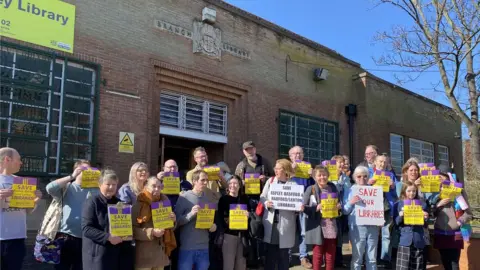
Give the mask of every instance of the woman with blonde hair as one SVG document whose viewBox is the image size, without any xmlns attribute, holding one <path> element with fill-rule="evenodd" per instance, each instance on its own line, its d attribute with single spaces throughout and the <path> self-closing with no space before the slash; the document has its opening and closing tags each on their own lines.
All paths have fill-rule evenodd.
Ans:
<svg viewBox="0 0 480 270">
<path fill-rule="evenodd" d="M 146 181 L 149 176 L 149 170 L 147 164 L 143 162 L 137 162 L 131 166 L 129 177 L 129 181 L 121 186 L 118 192 L 118 198 L 123 202 L 128 204 L 132 204 L 137 201 L 137 197 L 142 191 L 144 187 Z"/>
</svg>

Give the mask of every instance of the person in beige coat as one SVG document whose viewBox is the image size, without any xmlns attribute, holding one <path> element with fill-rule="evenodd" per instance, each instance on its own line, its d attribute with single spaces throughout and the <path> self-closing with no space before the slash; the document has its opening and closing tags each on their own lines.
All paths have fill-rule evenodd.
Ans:
<svg viewBox="0 0 480 270">
<path fill-rule="evenodd" d="M 169 257 L 172 250 L 176 248 L 176 242 L 173 230 L 175 228 L 167 229 L 158 229 L 154 228 L 151 209 L 152 202 L 169 202 L 168 197 L 160 193 L 163 186 L 160 180 L 155 177 L 150 177 L 147 180 L 143 191 L 137 196 L 137 201 L 132 208 L 133 235 L 136 243 L 135 270 L 161 270 L 166 266 L 170 264 Z M 174 221 L 176 220 L 175 214 L 172 212 L 169 217 Z"/>
</svg>

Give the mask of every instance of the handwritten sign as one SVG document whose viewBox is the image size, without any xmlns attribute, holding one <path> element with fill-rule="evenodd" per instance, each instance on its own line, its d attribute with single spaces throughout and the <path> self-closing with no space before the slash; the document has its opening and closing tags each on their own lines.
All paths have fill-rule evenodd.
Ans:
<svg viewBox="0 0 480 270">
<path fill-rule="evenodd" d="M 424 215 L 421 202 L 420 200 L 404 200 L 404 205 L 403 209 L 404 215 L 404 224 L 409 225 L 424 225 Z"/>
<path fill-rule="evenodd" d="M 261 190 L 260 189 L 260 174 L 258 173 L 246 173 L 244 177 L 245 181 L 245 194 L 251 195 L 255 195 L 260 194 Z"/>
<path fill-rule="evenodd" d="M 331 181 L 338 181 L 338 171 L 337 164 L 336 160 L 327 160 L 322 162 L 322 165 L 326 167 L 327 168 L 329 172 L 329 176 L 328 180 Z"/>
<path fill-rule="evenodd" d="M 434 163 L 419 163 L 420 173 L 420 174 L 424 171 L 429 171 L 434 170 L 436 169 Z"/>
<path fill-rule="evenodd" d="M 362 200 L 356 204 L 354 209 L 355 213 L 356 223 L 358 225 L 370 225 L 383 226 L 385 222 L 384 216 L 384 212 L 383 191 L 381 187 L 369 186 L 365 186 L 354 185 L 352 188 L 352 196 L 358 195 Z"/>
<path fill-rule="evenodd" d="M 108 205 L 109 230 L 111 235 L 121 237 L 125 240 L 131 240 L 133 235 L 132 225 L 131 210 L 132 205 L 122 204 L 115 205 Z"/>
<path fill-rule="evenodd" d="M 91 167 L 89 168 L 87 167 L 83 167 L 82 175 L 81 179 L 82 179 L 81 187 L 84 188 L 98 188 L 99 186 L 99 180 L 101 173 L 99 169 Z"/>
<path fill-rule="evenodd" d="M 198 229 L 210 229 L 213 223 L 215 214 L 216 206 L 217 205 L 213 203 L 207 204 L 201 203 L 203 204 L 199 204 L 200 208 L 200 209 L 197 214 L 196 224 L 195 228 Z"/>
<path fill-rule="evenodd" d="M 162 192 L 163 194 L 172 195 L 176 195 L 180 194 L 180 176 L 179 172 L 165 172 L 163 178 L 163 188 Z"/>
<path fill-rule="evenodd" d="M 322 218 L 337 218 L 339 215 L 339 211 L 337 207 L 338 201 L 338 197 L 337 193 L 322 193 L 321 196 L 321 204 Z"/>
<path fill-rule="evenodd" d="M 273 207 L 278 210 L 300 211 L 303 201 L 304 186 L 302 185 L 273 184 L 270 187 L 268 196 L 269 200 L 273 202 Z"/>
<path fill-rule="evenodd" d="M 232 230 L 247 230 L 248 228 L 247 204 L 230 204 L 229 217 L 229 229 Z"/>
<path fill-rule="evenodd" d="M 311 177 L 310 176 L 309 172 L 312 168 L 311 163 L 303 161 L 298 160 L 295 162 L 297 165 L 295 169 L 295 177 L 307 179 Z"/>
<path fill-rule="evenodd" d="M 383 192 L 389 192 L 390 188 L 391 181 L 393 177 L 391 172 L 385 171 L 376 170 L 373 176 L 373 178 L 375 181 L 375 182 L 374 186 L 378 186 L 382 187 Z"/>
<path fill-rule="evenodd" d="M 220 167 L 216 166 L 207 166 L 202 169 L 208 174 L 208 180 L 211 181 L 218 181 L 220 179 L 219 176 L 220 171 Z"/>
<path fill-rule="evenodd" d="M 34 199 L 35 201 L 35 193 L 37 186 L 37 179 L 28 177 L 14 177 L 12 187 L 13 193 L 10 199 L 9 207 L 14 208 L 34 208 L 35 204 Z"/>
<path fill-rule="evenodd" d="M 440 192 L 440 187 L 441 183 L 440 172 L 439 170 L 425 170 L 421 172 L 421 191 L 425 193 Z"/>
<path fill-rule="evenodd" d="M 440 193 L 440 199 L 445 199 L 449 198 L 453 201 L 456 197 L 460 196 L 463 188 L 463 186 L 461 183 L 451 182 L 447 180 L 443 182 L 442 181 L 442 185 Z"/>
<path fill-rule="evenodd" d="M 154 228 L 159 229 L 166 229 L 173 228 L 174 226 L 174 221 L 169 217 L 172 212 L 171 202 L 168 200 L 164 201 L 158 202 L 153 202 L 151 205 L 152 217 Z"/>
</svg>

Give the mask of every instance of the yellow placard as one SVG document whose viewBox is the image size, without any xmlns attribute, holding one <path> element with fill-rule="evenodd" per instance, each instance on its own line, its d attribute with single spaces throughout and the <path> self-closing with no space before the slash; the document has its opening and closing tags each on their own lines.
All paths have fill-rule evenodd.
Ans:
<svg viewBox="0 0 480 270">
<path fill-rule="evenodd" d="M 203 169 L 208 175 L 208 180 L 211 181 L 217 181 L 221 178 L 219 178 L 220 168 L 217 166 L 208 166 L 203 168 Z"/>
<path fill-rule="evenodd" d="M 441 182 L 440 174 L 438 170 L 426 170 L 422 172 L 421 177 L 421 192 L 426 193 L 440 192 L 440 188 Z"/>
<path fill-rule="evenodd" d="M 322 218 L 337 218 L 339 215 L 339 211 L 337 205 L 338 205 L 338 201 L 337 194 L 335 193 L 322 193 L 321 196 L 321 202 Z"/>
<path fill-rule="evenodd" d="M 248 228 L 248 218 L 247 213 L 248 213 L 247 209 L 247 205 L 243 204 L 232 204 L 230 205 L 229 216 L 229 229 L 234 230 L 247 230 Z"/>
<path fill-rule="evenodd" d="M 261 190 L 260 189 L 260 174 L 250 173 L 246 173 L 244 177 L 245 181 L 245 194 L 252 195 L 256 195 L 260 194 Z"/>
<path fill-rule="evenodd" d="M 0 36 L 3 36 L 66 52 L 73 53 L 74 45 L 75 13 L 75 6 L 65 2 L 56 0 L 4 0 L 0 2 Z"/>
<path fill-rule="evenodd" d="M 375 186 L 381 186 L 384 193 L 385 192 L 389 192 L 390 188 L 391 180 L 392 179 L 389 172 L 383 171 L 375 171 L 373 178 L 375 181 L 374 187 Z"/>
<path fill-rule="evenodd" d="M 159 229 L 166 229 L 173 228 L 174 226 L 174 222 L 170 217 L 171 212 L 172 214 L 172 209 L 170 201 L 163 201 L 161 202 L 156 202 L 152 203 L 151 207 L 152 213 L 152 217 L 154 228 Z"/>
<path fill-rule="evenodd" d="M 322 162 L 322 165 L 326 167 L 329 173 L 329 177 L 328 180 L 334 182 L 339 180 L 338 170 L 336 162 L 336 160 L 327 160 Z"/>
<path fill-rule="evenodd" d="M 295 177 L 300 178 L 306 179 L 310 178 L 310 176 L 309 172 L 312 168 L 311 164 L 308 162 L 300 161 L 296 161 L 297 167 L 296 165 L 295 172 Z"/>
<path fill-rule="evenodd" d="M 109 230 L 111 235 L 121 237 L 125 239 L 131 239 L 133 235 L 132 225 L 131 210 L 131 205 L 125 205 L 108 205 Z"/>
<path fill-rule="evenodd" d="M 198 229 L 210 229 L 214 221 L 215 211 L 216 205 L 214 204 L 204 204 L 199 206 L 202 208 L 198 211 L 197 215 L 195 228 Z"/>
<path fill-rule="evenodd" d="M 82 171 L 82 180 L 81 187 L 84 188 L 98 188 L 99 186 L 99 180 L 101 173 L 97 168 L 87 168 Z"/>
<path fill-rule="evenodd" d="M 14 208 L 34 208 L 35 204 L 34 199 L 35 201 L 35 192 L 37 188 L 37 179 L 28 177 L 16 177 L 13 179 L 13 183 L 12 187 L 13 193 L 10 199 L 9 203 L 9 207 Z"/>
<path fill-rule="evenodd" d="M 119 135 L 119 152 L 126 153 L 134 153 L 134 144 L 135 140 L 134 139 L 135 135 L 134 133 L 126 132 L 120 132 Z"/>
<path fill-rule="evenodd" d="M 162 192 L 163 194 L 172 195 L 176 195 L 180 194 L 180 180 L 179 173 L 177 172 L 173 172 L 169 173 L 164 173 L 163 180 L 163 188 Z"/>
<path fill-rule="evenodd" d="M 449 198 L 449 199 L 453 200 L 457 197 L 461 195 L 462 191 L 462 184 L 448 181 L 446 181 L 442 183 L 442 187 L 440 193 L 440 199 L 445 199 Z"/>
<path fill-rule="evenodd" d="M 419 200 L 405 200 L 404 207 L 403 206 L 404 218 L 404 224 L 409 225 L 424 225 L 424 215 L 421 203 Z"/>
</svg>

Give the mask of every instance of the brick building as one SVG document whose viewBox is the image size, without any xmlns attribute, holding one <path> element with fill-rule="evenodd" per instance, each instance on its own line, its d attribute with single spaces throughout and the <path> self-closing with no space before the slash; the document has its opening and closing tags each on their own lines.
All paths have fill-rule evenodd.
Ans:
<svg viewBox="0 0 480 270">
<path fill-rule="evenodd" d="M 304 147 L 306 159 L 317 164 L 335 154 L 352 154 L 355 164 L 362 160 L 365 145 L 373 143 L 379 146 L 382 152 L 391 152 L 397 171 L 408 156 L 417 156 L 423 161 L 452 163 L 461 167 L 462 153 L 460 123 L 449 108 L 366 73 L 360 64 L 346 58 L 332 50 L 219 0 L 135 1 L 71 1 L 76 7 L 75 43 L 73 55 L 2 37 L 1 60 L 1 144 L 18 148 L 24 157 L 24 174 L 50 178 L 70 172 L 73 159 L 89 158 L 100 166 L 112 167 L 119 172 L 122 182 L 127 181 L 129 168 L 136 160 L 150 163 L 151 171 L 157 173 L 161 160 L 175 158 L 183 171 L 192 166 L 191 151 L 198 145 L 206 146 L 211 162 L 226 161 L 232 168 L 241 156 L 240 144 L 247 139 L 255 141 L 258 152 L 272 160 L 286 155 L 292 145 L 298 144 Z M 119 132 L 134 133 L 134 153 L 119 153 Z M 202 11 L 206 7 L 216 10 L 216 20 L 210 23 L 202 21 Z"/>
</svg>

